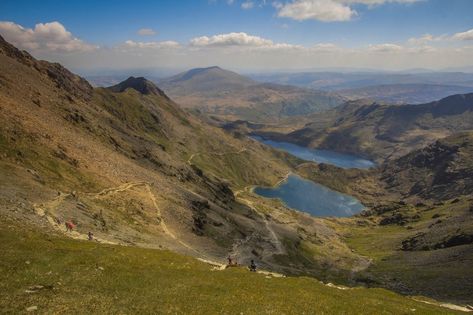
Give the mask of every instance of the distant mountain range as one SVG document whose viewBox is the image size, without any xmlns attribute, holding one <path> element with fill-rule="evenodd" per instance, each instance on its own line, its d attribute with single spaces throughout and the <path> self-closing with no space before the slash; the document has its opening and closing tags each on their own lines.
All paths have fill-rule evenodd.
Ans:
<svg viewBox="0 0 473 315">
<path fill-rule="evenodd" d="M 418 84 L 441 85 L 473 87 L 473 73 L 453 72 L 419 72 L 415 73 L 383 72 L 351 72 L 347 73 L 341 72 L 301 72 L 299 73 L 287 73 L 257 74 L 251 75 L 251 78 L 261 82 L 270 82 L 280 84 L 287 84 L 302 87 L 324 90 L 331 90 L 335 91 L 340 90 L 364 88 L 372 86 L 387 85 L 410 84 Z"/>
<path fill-rule="evenodd" d="M 473 87 L 430 84 L 391 84 L 387 85 L 381 85 L 371 86 L 353 89 L 341 90 L 337 91 L 337 93 L 349 99 L 370 99 L 375 101 L 393 104 L 419 104 L 433 101 L 452 95 L 469 93 L 473 92 Z"/>
<path fill-rule="evenodd" d="M 172 77 L 160 80 L 156 83 L 171 97 L 186 108 L 196 109 L 209 115 L 214 115 L 227 120 L 233 120 L 240 119 L 260 121 L 276 121 L 287 116 L 303 115 L 328 109 L 338 106 L 343 102 L 344 98 L 334 93 L 270 83 L 259 83 L 249 78 L 218 67 L 208 67 L 189 70 Z"/>
</svg>

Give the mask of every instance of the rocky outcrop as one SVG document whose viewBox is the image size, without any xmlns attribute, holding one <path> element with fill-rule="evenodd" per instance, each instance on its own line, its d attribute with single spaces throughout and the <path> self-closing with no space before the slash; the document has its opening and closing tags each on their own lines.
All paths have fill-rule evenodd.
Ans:
<svg viewBox="0 0 473 315">
<path fill-rule="evenodd" d="M 473 155 L 473 132 L 459 134 L 440 140 L 429 146 L 423 149 L 414 151 L 407 155 L 385 165 L 382 171 L 381 180 L 387 183 L 387 188 L 392 191 L 399 192 L 406 197 L 417 196 L 425 199 L 440 200 L 446 200 L 473 193 L 473 163 L 471 162 Z"/>
<path fill-rule="evenodd" d="M 464 232 L 458 234 L 445 236 L 442 240 L 438 241 L 429 240 L 429 235 L 422 232 L 414 236 L 403 241 L 402 244 L 401 249 L 405 251 L 428 250 L 435 250 L 457 246 L 473 244 L 473 234 Z"/>
</svg>

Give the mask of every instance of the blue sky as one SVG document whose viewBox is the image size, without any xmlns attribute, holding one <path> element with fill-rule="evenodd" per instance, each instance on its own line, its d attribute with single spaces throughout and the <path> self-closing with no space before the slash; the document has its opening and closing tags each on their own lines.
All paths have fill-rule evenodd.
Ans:
<svg viewBox="0 0 473 315">
<path fill-rule="evenodd" d="M 42 58 L 60 61 L 77 68 L 90 66 L 117 67 L 126 66 L 125 60 L 131 57 L 143 59 L 141 63 L 134 60 L 129 67 L 146 66 L 146 59 L 152 67 L 196 66 L 212 64 L 210 57 L 232 68 L 246 68 L 282 68 L 281 61 L 302 57 L 307 62 L 288 62 L 284 67 L 301 69 L 305 68 L 324 67 L 321 63 L 314 64 L 313 59 L 318 58 L 328 67 L 335 67 L 342 59 L 341 67 L 379 67 L 383 63 L 375 60 L 370 64 L 370 54 L 384 52 L 399 55 L 392 67 L 396 69 L 415 67 L 419 61 L 406 53 L 414 54 L 416 48 L 424 54 L 431 53 L 419 66 L 428 67 L 469 66 L 468 57 L 472 57 L 473 30 L 473 0 L 288 0 L 284 1 L 244 0 L 117 1 L 51 1 L 1 0 L 0 8 L 0 33 L 8 40 Z M 313 46 L 333 49 L 333 56 L 323 56 L 320 49 L 307 51 Z M 41 33 L 35 28 L 38 23 L 45 23 L 58 22 L 64 30 L 58 30 L 58 25 L 47 24 Z M 191 45 L 192 40 L 206 35 L 210 39 L 197 45 Z M 144 28 L 155 34 L 143 36 L 137 32 Z M 257 54 L 258 58 L 241 58 L 244 53 Z M 455 61 L 450 60 L 456 50 L 463 50 Z M 78 41 L 68 43 L 61 31 L 69 33 L 69 39 Z M 103 59 L 106 53 L 113 56 L 108 60 Z M 240 33 L 222 38 L 212 37 Z M 424 38 L 413 46 L 416 38 Z M 174 42 L 173 53 L 168 51 Z M 231 60 L 237 60 L 236 64 L 232 67 Z"/>
</svg>

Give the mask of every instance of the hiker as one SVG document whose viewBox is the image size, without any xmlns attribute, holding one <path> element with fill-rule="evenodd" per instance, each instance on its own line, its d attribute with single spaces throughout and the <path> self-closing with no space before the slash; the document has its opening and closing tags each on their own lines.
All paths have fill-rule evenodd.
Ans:
<svg viewBox="0 0 473 315">
<path fill-rule="evenodd" d="M 228 266 L 231 266 L 232 264 L 232 259 L 229 255 L 227 258 L 228 262 Z"/>
<path fill-rule="evenodd" d="M 71 219 L 70 221 L 66 221 L 65 223 L 66 231 L 68 232 L 72 232 L 72 230 L 73 230 L 75 226 L 73 222 L 72 221 Z"/>
<path fill-rule="evenodd" d="M 88 233 L 88 240 L 91 241 L 94 239 L 93 233 L 90 231 Z"/>
<path fill-rule="evenodd" d="M 249 268 L 251 272 L 256 272 L 257 267 L 254 261 L 255 260 L 251 260 L 251 262 Z"/>
</svg>

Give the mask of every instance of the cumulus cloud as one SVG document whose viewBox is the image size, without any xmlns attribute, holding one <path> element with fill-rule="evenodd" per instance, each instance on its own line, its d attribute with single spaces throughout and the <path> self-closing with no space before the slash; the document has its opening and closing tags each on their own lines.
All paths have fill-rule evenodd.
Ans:
<svg viewBox="0 0 473 315">
<path fill-rule="evenodd" d="M 318 43 L 320 44 L 316 44 L 310 48 L 311 51 L 316 52 L 333 52 L 341 50 L 341 48 L 334 44 L 330 43 Z"/>
<path fill-rule="evenodd" d="M 457 33 L 453 35 L 453 39 L 460 40 L 473 40 L 473 29 L 470 29 L 470 30 L 463 32 Z"/>
<path fill-rule="evenodd" d="M 412 45 L 424 45 L 433 42 L 437 42 L 442 41 L 448 39 L 448 36 L 446 35 L 436 36 L 426 33 L 428 34 L 421 35 L 423 36 L 417 38 L 415 37 L 409 38 L 407 42 Z"/>
<path fill-rule="evenodd" d="M 190 46 L 203 47 L 210 47 L 239 46 L 251 46 L 255 47 L 262 46 L 269 46 L 274 44 L 272 40 L 265 39 L 258 36 L 249 35 L 243 32 L 236 33 L 235 31 L 231 33 L 214 35 L 209 37 L 208 36 L 204 36 L 193 38 L 190 42 Z"/>
<path fill-rule="evenodd" d="M 408 4 L 424 0 L 292 0 L 294 1 L 282 5 L 280 2 L 274 2 L 273 5 L 278 11 L 278 16 L 289 18 L 300 21 L 313 19 L 325 22 L 342 21 L 348 21 L 358 15 L 357 11 L 350 6 L 355 5 L 365 5 L 371 7 L 388 3 L 401 3 Z"/>
<path fill-rule="evenodd" d="M 349 7 L 333 0 L 300 0 L 282 6 L 279 10 L 278 15 L 280 17 L 286 17 L 301 21 L 302 20 L 314 19 L 326 22 L 333 21 L 349 21 L 357 13 Z"/>
<path fill-rule="evenodd" d="M 373 52 L 398 52 L 404 49 L 403 48 L 403 47 L 399 45 L 395 44 L 387 43 L 383 43 L 385 44 L 381 44 L 369 45 L 368 49 Z"/>
<path fill-rule="evenodd" d="M 139 35 L 144 36 L 151 36 L 156 34 L 156 31 L 152 30 L 154 29 L 148 28 L 142 28 L 137 31 L 138 36 Z"/>
<path fill-rule="evenodd" d="M 417 38 L 415 37 L 409 39 L 408 42 L 408 43 L 416 45 L 417 44 L 424 44 L 430 42 L 431 42 L 434 40 L 434 36 L 430 34 L 426 34 L 422 36 Z"/>
<path fill-rule="evenodd" d="M 233 33 L 221 34 L 210 36 L 203 36 L 192 39 L 189 44 L 191 47 L 198 48 L 232 48 L 245 49 L 255 51 L 255 50 L 266 51 L 272 50 L 273 51 L 278 50 L 282 51 L 287 50 L 305 50 L 304 46 L 285 43 L 276 43 L 271 40 L 241 32 L 239 33 Z"/>
<path fill-rule="evenodd" d="M 58 52 L 92 51 L 98 48 L 97 46 L 89 44 L 75 37 L 59 22 L 41 23 L 36 24 L 34 28 L 25 28 L 18 24 L 11 22 L 0 22 L 0 32 L 5 39 L 20 48 L 31 50 L 40 50 Z"/>
<path fill-rule="evenodd" d="M 241 4 L 241 8 L 246 9 L 252 9 L 254 7 L 254 3 L 251 1 L 246 1 Z"/>
<path fill-rule="evenodd" d="M 173 41 L 164 41 L 136 42 L 131 40 L 127 40 L 125 43 L 125 47 L 131 48 L 152 49 L 172 49 L 179 48 L 180 46 L 179 42 Z"/>
</svg>

